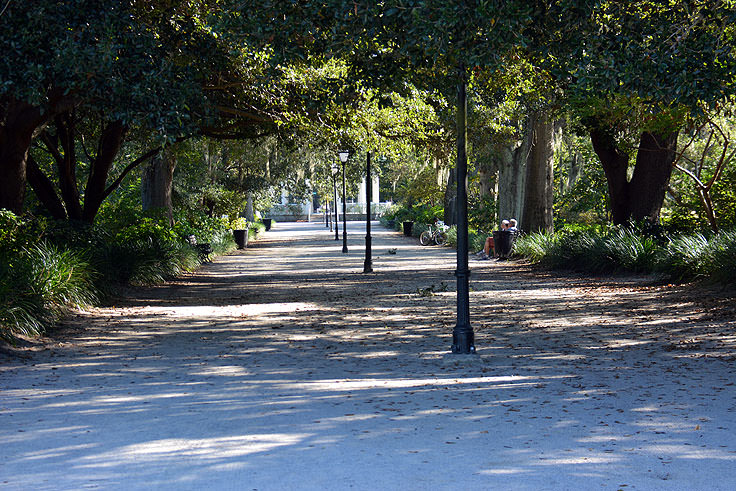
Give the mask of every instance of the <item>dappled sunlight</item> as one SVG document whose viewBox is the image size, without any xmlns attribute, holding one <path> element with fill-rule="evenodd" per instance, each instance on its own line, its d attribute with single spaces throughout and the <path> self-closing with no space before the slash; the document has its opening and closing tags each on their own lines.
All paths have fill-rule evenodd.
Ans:
<svg viewBox="0 0 736 491">
<path fill-rule="evenodd" d="M 102 468 L 113 465 L 109 462 L 134 463 L 140 459 L 144 459 L 159 462 L 182 458 L 195 458 L 207 460 L 217 460 L 225 458 L 241 457 L 256 453 L 265 453 L 282 446 L 293 445 L 312 435 L 306 434 L 252 434 L 250 435 L 201 439 L 164 439 L 129 445 L 115 449 L 109 453 L 81 459 L 79 463 L 75 466 L 83 469 L 87 467 Z"/>
<path fill-rule="evenodd" d="M 35 354 L 31 360 L 0 367 L 0 434 L 7 451 L 0 465 L 27 481 L 14 481 L 10 489 L 42 489 L 47 481 L 68 489 L 91 487 L 125 489 L 126 476 L 135 475 L 152 488 L 204 489 L 224 484 L 262 489 L 298 489 L 305 474 L 319 490 L 350 481 L 355 465 L 383 476 L 388 468 L 422 477 L 416 489 L 449 489 L 446 462 L 455 461 L 469 489 L 513 489 L 513 483 L 525 483 L 529 489 L 561 489 L 560 481 L 585 490 L 592 478 L 613 489 L 667 488 L 669 468 L 689 461 L 727 475 L 736 457 L 732 437 L 736 424 L 733 364 L 696 355 L 735 354 L 733 329 L 716 339 L 716 329 L 694 315 L 679 319 L 682 300 L 661 301 L 661 312 L 643 304 L 635 288 L 624 292 L 569 285 L 567 279 L 543 278 L 514 263 L 471 262 L 471 317 L 479 356 L 466 362 L 447 361 L 455 318 L 455 252 L 447 248 L 424 248 L 391 230 L 375 233 L 374 273 L 363 274 L 359 228 L 350 236 L 351 253 L 342 256 L 338 242 L 311 224 L 278 224 L 277 234 L 166 285 L 138 290 L 115 307 L 82 313 L 66 324 L 79 331 L 72 341 Z M 292 235 L 302 227 L 313 231 L 302 242 Z M 376 488 L 389 489 L 396 481 L 376 481 Z"/>
</svg>

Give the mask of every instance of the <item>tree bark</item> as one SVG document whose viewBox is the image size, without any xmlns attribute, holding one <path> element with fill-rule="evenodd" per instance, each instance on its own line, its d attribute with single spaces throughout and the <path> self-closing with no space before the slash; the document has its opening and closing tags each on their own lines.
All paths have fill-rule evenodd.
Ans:
<svg viewBox="0 0 736 491">
<path fill-rule="evenodd" d="M 5 208 L 17 214 L 22 214 L 26 183 L 26 162 L 31 143 L 35 133 L 48 119 L 48 113 L 43 113 L 38 107 L 16 100 L 4 101 L 0 117 L 0 176 L 0 209 Z"/>
<path fill-rule="evenodd" d="M 607 180 L 612 223 L 617 224 L 624 224 L 630 216 L 629 203 L 629 190 L 627 177 L 629 157 L 626 153 L 619 150 L 614 137 L 609 133 L 598 127 L 590 130 L 590 135 L 593 148 L 600 160 Z"/>
<path fill-rule="evenodd" d="M 63 155 L 56 159 L 59 176 L 59 184 L 62 198 L 65 204 L 69 218 L 79 220 L 82 218 L 82 206 L 81 206 L 76 173 L 77 162 L 75 145 L 76 141 L 76 131 L 74 117 L 74 112 L 70 111 L 58 115 L 54 118 L 59 142 L 63 150 Z"/>
<path fill-rule="evenodd" d="M 636 165 L 629 185 L 630 213 L 634 221 L 647 220 L 652 223 L 658 222 L 660 213 L 671 175 L 675 158 L 678 132 L 662 135 L 648 132 L 644 132 L 641 137 L 637 154 Z"/>
<path fill-rule="evenodd" d="M 106 182 L 114 160 L 118 153 L 123 143 L 127 128 L 120 120 L 107 124 L 103 131 L 100 140 L 97 154 L 92 163 L 90 172 L 85 189 L 85 198 L 82 219 L 87 222 L 92 223 L 106 195 Z"/>
<path fill-rule="evenodd" d="M 68 217 L 64 205 L 57 195 L 53 183 L 41 170 L 33 157 L 29 153 L 26 163 L 26 168 L 27 180 L 37 197 L 49 212 L 55 220 L 66 220 Z"/>
<path fill-rule="evenodd" d="M 250 190 L 247 194 L 246 209 L 246 220 L 250 222 L 255 221 L 254 211 L 253 194 Z"/>
<path fill-rule="evenodd" d="M 77 163 L 76 152 L 76 133 L 73 110 L 56 115 L 54 118 L 55 134 L 45 130 L 40 135 L 40 139 L 44 144 L 56 163 L 59 187 L 66 211 L 66 215 L 69 219 L 82 220 L 82 209 L 76 174 Z"/>
<path fill-rule="evenodd" d="M 144 210 L 149 210 L 158 208 L 166 210 L 170 225 L 173 226 L 173 208 L 172 204 L 173 176 L 177 163 L 175 154 L 170 149 L 166 149 L 152 158 L 150 164 L 145 171 L 142 182 L 142 205 Z"/>
<path fill-rule="evenodd" d="M 628 172 L 629 156 L 618 148 L 614 137 L 603 129 L 596 127 L 590 133 L 594 150 L 600 159 L 607 179 L 613 224 L 623 224 L 632 219 L 636 221 L 646 220 L 654 224 L 658 221 L 670 178 L 676 154 L 677 132 L 666 135 L 644 132 L 641 136 L 635 165 L 631 181 L 627 177 Z"/>
<path fill-rule="evenodd" d="M 554 124 L 545 113 L 530 115 L 530 127 L 532 135 L 530 148 L 526 164 L 526 173 L 523 209 L 519 226 L 529 232 L 553 232 L 553 203 L 554 193 L 553 170 L 554 142 Z"/>
<path fill-rule="evenodd" d="M 503 146 L 498 150 L 496 158 L 499 171 L 498 182 L 498 220 L 516 218 L 521 225 L 523 218 L 523 208 L 526 174 L 526 164 L 531 144 L 531 136 L 530 125 L 526 124 L 522 130 L 521 139 Z"/>
</svg>

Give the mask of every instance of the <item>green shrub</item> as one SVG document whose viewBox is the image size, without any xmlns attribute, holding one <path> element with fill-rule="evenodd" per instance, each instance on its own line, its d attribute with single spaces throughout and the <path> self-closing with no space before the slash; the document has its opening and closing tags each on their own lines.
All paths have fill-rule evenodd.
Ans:
<svg viewBox="0 0 736 491">
<path fill-rule="evenodd" d="M 514 253 L 534 263 L 538 263 L 542 261 L 549 250 L 553 248 L 560 239 L 560 235 L 542 232 L 526 234 L 517 237 L 514 242 Z"/>
<path fill-rule="evenodd" d="M 381 217 L 387 220 L 393 220 L 398 223 L 406 221 L 412 221 L 416 223 L 425 224 L 433 223 L 435 219 L 443 219 L 444 210 L 442 206 L 419 205 L 408 208 L 398 205 L 394 205 Z"/>
<path fill-rule="evenodd" d="M 707 253 L 708 255 L 706 260 L 704 266 L 708 271 L 710 279 L 716 282 L 724 284 L 736 285 L 736 231 L 730 231 L 717 233 L 710 242 Z"/>
<path fill-rule="evenodd" d="M 653 272 L 659 248 L 652 237 L 640 235 L 626 228 L 622 228 L 613 231 L 602 239 L 600 246 L 601 268 L 602 272 L 608 270 L 612 271 L 619 270 L 641 273 Z"/>
<path fill-rule="evenodd" d="M 552 269 L 567 269 L 599 273 L 619 271 L 642 272 L 652 272 L 660 249 L 653 238 L 643 236 L 624 228 L 613 229 L 605 233 L 589 228 L 564 230 L 555 234 L 535 233 L 522 236 L 515 241 L 515 253 L 531 261 Z"/>
<path fill-rule="evenodd" d="M 38 335 L 49 325 L 71 308 L 82 307 L 92 304 L 97 301 L 97 291 L 93 284 L 94 272 L 81 253 L 70 250 L 62 250 L 51 244 L 43 242 L 29 246 L 21 251 L 3 251 L 0 255 L 0 337 L 11 340 L 18 335 Z"/>
<path fill-rule="evenodd" d="M 468 248 L 470 252 L 476 252 L 482 250 L 485 244 L 485 241 L 488 235 L 484 233 L 471 229 L 468 230 Z M 457 248 L 457 227 L 454 225 L 447 230 L 448 238 L 448 245 L 454 248 Z"/>
<path fill-rule="evenodd" d="M 525 235 L 516 239 L 515 253 L 533 262 L 552 269 L 570 269 L 595 273 L 621 271 L 639 273 L 658 273 L 670 281 L 677 282 L 705 279 L 723 284 L 736 284 L 736 231 L 722 232 L 709 237 L 700 233 L 678 235 L 671 237 L 657 233 L 646 234 L 630 228 L 621 227 L 604 230 L 583 229 L 567 230 L 553 234 L 538 233 Z"/>
<path fill-rule="evenodd" d="M 702 233 L 695 233 L 690 235 L 681 234 L 672 238 L 666 246 L 662 248 L 655 264 L 655 270 L 661 273 L 671 281 L 676 282 L 688 281 L 707 276 L 707 269 L 703 263 L 703 258 L 707 256 L 709 245 L 708 239 Z"/>
<path fill-rule="evenodd" d="M 223 235 L 232 235 L 229 228 L 229 223 L 227 217 L 209 217 L 203 213 L 199 214 L 190 213 L 186 216 L 183 215 L 175 216 L 174 230 L 178 236 L 185 239 L 192 235 L 194 235 L 199 243 L 213 243 L 219 241 Z"/>
<path fill-rule="evenodd" d="M 160 240 L 153 237 L 147 239 L 127 242 L 121 241 L 115 241 L 110 243 L 95 254 L 94 261 L 105 280 L 105 285 L 149 285 L 161 283 L 184 272 L 194 270 L 200 263 L 197 251 L 187 243 Z"/>
</svg>

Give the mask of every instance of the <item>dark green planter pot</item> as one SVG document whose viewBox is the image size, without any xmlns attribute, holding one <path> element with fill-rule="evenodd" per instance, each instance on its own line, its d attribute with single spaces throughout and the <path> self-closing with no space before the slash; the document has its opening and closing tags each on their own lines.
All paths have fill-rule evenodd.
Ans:
<svg viewBox="0 0 736 491">
<path fill-rule="evenodd" d="M 262 221 L 265 227 L 265 230 L 268 231 L 271 229 L 272 223 L 272 219 L 268 218 L 263 218 Z"/>
<path fill-rule="evenodd" d="M 413 224 L 415 223 L 412 221 L 404 221 L 403 224 L 403 232 L 405 236 L 412 236 Z"/>
</svg>

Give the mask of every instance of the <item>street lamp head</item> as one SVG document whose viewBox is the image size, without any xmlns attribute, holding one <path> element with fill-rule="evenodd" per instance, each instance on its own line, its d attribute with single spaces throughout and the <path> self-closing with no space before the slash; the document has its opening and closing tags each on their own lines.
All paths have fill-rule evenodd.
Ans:
<svg viewBox="0 0 736 491">
<path fill-rule="evenodd" d="M 347 151 L 340 151 L 338 155 L 339 155 L 340 160 L 343 164 L 346 163 L 349 157 L 349 152 Z"/>
</svg>

